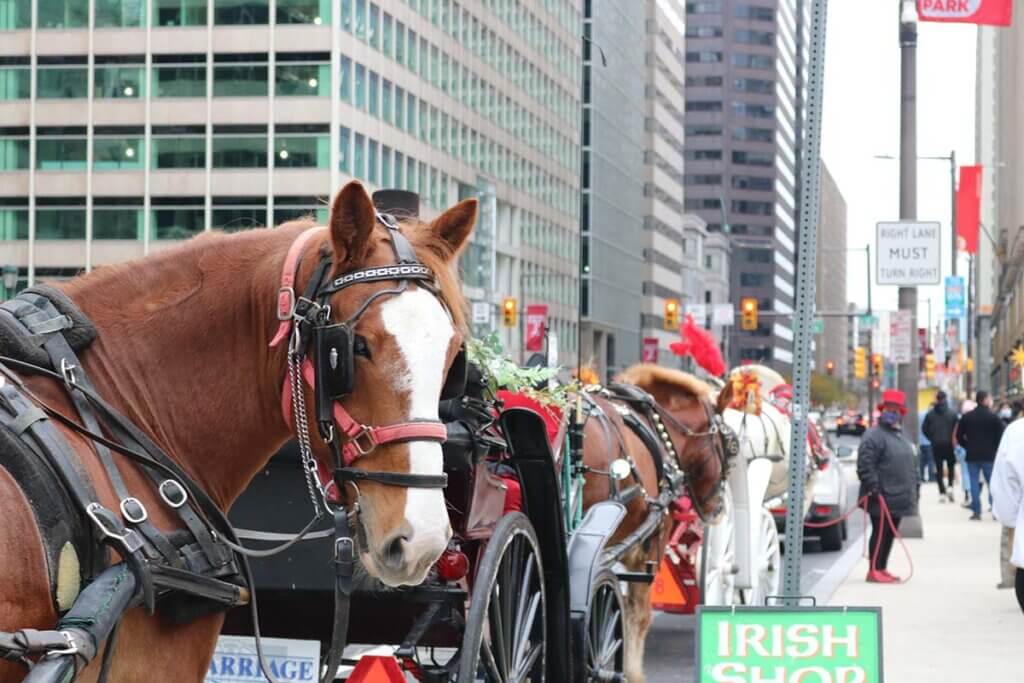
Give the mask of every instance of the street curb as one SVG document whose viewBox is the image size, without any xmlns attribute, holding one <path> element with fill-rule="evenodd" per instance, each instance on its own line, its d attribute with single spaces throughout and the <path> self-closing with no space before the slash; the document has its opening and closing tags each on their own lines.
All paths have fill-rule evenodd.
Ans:
<svg viewBox="0 0 1024 683">
<path fill-rule="evenodd" d="M 817 605 L 823 605 L 828 604 L 832 596 L 845 581 L 861 558 L 863 549 L 861 539 L 865 531 L 862 527 L 861 533 L 853 537 L 848 538 L 846 548 L 839 557 L 806 593 L 814 597 Z"/>
</svg>

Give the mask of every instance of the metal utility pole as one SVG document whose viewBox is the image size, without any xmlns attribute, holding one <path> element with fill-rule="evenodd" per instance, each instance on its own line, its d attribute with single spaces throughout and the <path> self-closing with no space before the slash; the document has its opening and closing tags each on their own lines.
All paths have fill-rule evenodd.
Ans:
<svg viewBox="0 0 1024 683">
<path fill-rule="evenodd" d="M 868 422 L 870 425 L 874 415 L 875 393 L 874 384 L 873 341 L 873 335 L 874 323 L 872 321 L 868 332 L 867 350 L 866 351 L 868 368 L 867 369 L 868 384 L 867 388 L 868 400 Z M 867 313 L 869 321 L 873 320 L 872 297 L 872 278 L 870 242 L 865 247 L 866 256 L 867 280 Z"/>
<path fill-rule="evenodd" d="M 786 524 L 786 552 L 784 556 L 782 591 L 786 605 L 797 605 L 801 592 L 801 568 L 803 540 L 804 484 L 807 442 L 807 414 L 810 404 L 810 390 L 816 271 L 817 235 L 820 194 L 820 155 L 827 0 L 812 0 L 811 7 L 810 43 L 807 62 L 805 98 L 806 126 L 801 157 L 795 312 L 794 327 L 794 342 L 792 424 Z"/>
<path fill-rule="evenodd" d="M 901 0 L 899 35 L 901 51 L 900 164 L 900 220 L 911 221 L 916 219 L 916 176 L 917 156 L 916 123 L 916 67 L 917 19 L 915 3 L 911 0 Z M 898 365 L 897 386 L 905 394 L 908 411 L 903 424 L 904 432 L 915 446 L 918 440 L 917 397 L 918 363 L 919 349 L 912 342 L 910 363 Z M 916 330 L 917 304 L 917 287 L 900 287 L 898 291 L 898 309 L 910 311 L 911 317 L 911 330 Z"/>
<path fill-rule="evenodd" d="M 957 180 L 956 175 L 957 171 L 956 156 L 955 148 L 948 158 L 950 162 L 951 198 L 951 275 L 955 276 L 957 273 L 957 266 L 958 244 L 956 227 L 957 205 Z"/>
</svg>

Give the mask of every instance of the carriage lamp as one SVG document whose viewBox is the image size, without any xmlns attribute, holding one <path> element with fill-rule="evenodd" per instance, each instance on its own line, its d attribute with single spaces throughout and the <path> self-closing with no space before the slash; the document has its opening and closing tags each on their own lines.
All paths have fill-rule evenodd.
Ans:
<svg viewBox="0 0 1024 683">
<path fill-rule="evenodd" d="M 455 548 L 448 548 L 441 556 L 436 565 L 440 577 L 447 582 L 454 582 L 463 578 L 468 574 L 469 564 L 467 556 L 459 550 Z"/>
</svg>

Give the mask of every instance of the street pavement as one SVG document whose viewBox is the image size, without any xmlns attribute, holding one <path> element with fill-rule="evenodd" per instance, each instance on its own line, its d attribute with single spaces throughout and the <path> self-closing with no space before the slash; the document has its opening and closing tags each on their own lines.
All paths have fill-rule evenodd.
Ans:
<svg viewBox="0 0 1024 683">
<path fill-rule="evenodd" d="M 656 613 L 646 642 L 645 669 L 648 683 L 691 683 L 694 679 L 695 642 L 694 616 Z M 804 594 L 813 594 L 819 582 L 824 583 L 829 572 L 840 562 L 849 563 L 851 548 L 860 548 L 863 544 L 862 536 L 865 525 L 862 512 L 853 512 L 848 521 L 848 538 L 842 551 L 822 552 L 816 539 L 805 540 L 801 565 L 801 583 Z M 855 473 L 855 459 L 842 463 L 849 493 L 848 499 L 851 506 L 856 503 L 858 485 Z M 856 450 L 860 438 L 843 435 L 836 440 L 835 445 L 846 445 Z M 912 680 L 898 678 L 890 680 Z"/>
</svg>

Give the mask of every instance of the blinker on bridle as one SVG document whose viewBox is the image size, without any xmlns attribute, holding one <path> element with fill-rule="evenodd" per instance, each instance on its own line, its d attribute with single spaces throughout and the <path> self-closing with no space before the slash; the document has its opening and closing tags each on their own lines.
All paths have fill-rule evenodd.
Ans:
<svg viewBox="0 0 1024 683">
<path fill-rule="evenodd" d="M 412 246 L 402 234 L 394 216 L 377 212 L 377 221 L 384 225 L 397 263 L 352 270 L 327 281 L 332 261 L 330 254 L 323 255 L 301 297 L 295 295 L 295 281 L 304 250 L 311 238 L 326 229 L 321 225 L 301 233 L 292 244 L 285 259 L 277 301 L 278 330 L 269 345 L 275 347 L 288 338 L 289 374 L 282 389 L 282 407 L 286 422 L 294 425 L 311 497 L 318 510 L 314 489 L 318 489 L 323 503 L 340 502 L 345 482 L 369 481 L 392 486 L 416 488 L 444 488 L 447 483 L 447 475 L 408 474 L 354 469 L 351 464 L 381 445 L 417 441 L 443 443 L 447 437 L 447 427 L 438 420 L 419 419 L 383 426 L 365 425 L 354 419 L 338 400 L 353 392 L 355 384 L 355 356 L 359 350 L 365 354 L 365 342 L 354 332 L 359 319 L 378 298 L 403 294 L 411 281 L 432 293 L 448 311 L 437 290 L 434 273 L 419 261 Z M 397 287 L 377 291 L 366 298 L 344 322 L 332 323 L 329 297 L 353 285 L 397 280 Z M 335 469 L 332 476 L 312 457 L 308 435 L 303 382 L 314 390 L 316 421 L 322 440 L 331 446 L 335 456 Z M 465 350 L 460 350 L 447 376 L 441 399 L 461 396 L 466 374 Z"/>
</svg>

